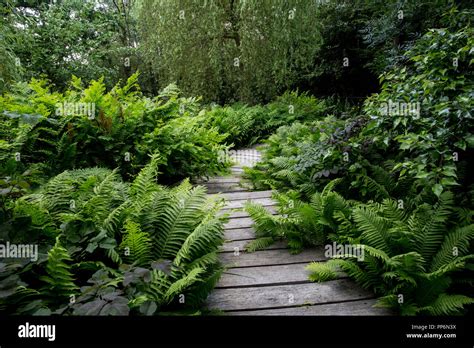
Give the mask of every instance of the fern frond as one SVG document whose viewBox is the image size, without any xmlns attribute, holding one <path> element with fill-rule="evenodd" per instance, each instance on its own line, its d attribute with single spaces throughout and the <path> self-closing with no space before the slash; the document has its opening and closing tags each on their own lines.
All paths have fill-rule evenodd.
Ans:
<svg viewBox="0 0 474 348">
<path fill-rule="evenodd" d="M 61 298 L 68 297 L 76 292 L 78 288 L 74 283 L 74 279 L 72 274 L 70 271 L 71 267 L 67 263 L 72 261 L 66 249 L 61 246 L 59 239 L 59 237 L 56 238 L 56 243 L 52 249 L 48 253 L 48 258 L 46 268 L 47 275 L 40 278 L 43 281 L 48 284 L 42 292 L 47 294 L 53 298 Z"/>
<path fill-rule="evenodd" d="M 338 277 L 337 270 L 337 266 L 334 262 L 330 262 L 331 260 L 325 262 L 312 262 L 304 268 L 311 273 L 308 277 L 310 281 L 319 282 L 327 281 L 336 279 Z"/>
<path fill-rule="evenodd" d="M 420 311 L 424 311 L 432 315 L 438 316 L 445 315 L 457 315 L 462 313 L 464 306 L 469 305 L 474 303 L 474 298 L 469 297 L 462 295 L 452 295 L 443 293 L 429 306 L 420 308 Z"/>
<path fill-rule="evenodd" d="M 457 270 L 462 269 L 466 266 L 466 261 L 469 260 L 474 259 L 474 255 L 469 255 L 462 257 L 458 257 L 448 263 L 444 264 L 431 273 L 427 274 L 427 277 L 432 278 L 434 278 L 439 277 L 448 273 Z"/>
<path fill-rule="evenodd" d="M 130 194 L 137 197 L 141 197 L 146 194 L 150 193 L 156 186 L 156 178 L 158 174 L 158 170 L 159 154 L 153 154 L 150 161 L 139 173 L 134 180 L 130 188 Z"/>
<path fill-rule="evenodd" d="M 257 237 L 277 237 L 278 225 L 276 218 L 267 210 L 261 205 L 249 201 L 244 204 L 245 211 L 247 212 L 254 222 L 253 226 L 255 230 Z"/>
<path fill-rule="evenodd" d="M 151 240 L 148 233 L 141 231 L 139 224 L 130 220 L 127 220 L 124 227 L 124 234 L 120 248 L 123 251 L 124 259 L 127 263 L 132 263 L 138 266 L 143 266 L 149 263 L 151 256 Z"/>
<path fill-rule="evenodd" d="M 220 278 L 222 273 L 222 269 L 221 268 L 213 270 L 210 276 L 196 283 L 191 287 L 189 292 L 186 296 L 185 301 L 185 305 L 193 307 L 200 307 L 209 294 L 216 286 Z"/>
<path fill-rule="evenodd" d="M 188 274 L 171 284 L 164 295 L 164 301 L 168 303 L 172 301 L 174 297 L 182 293 L 196 282 L 200 280 L 200 276 L 204 271 L 202 268 L 198 267 L 191 270 Z"/>
<path fill-rule="evenodd" d="M 196 187 L 185 193 L 171 196 L 171 198 L 157 217 L 155 224 L 155 233 L 151 235 L 153 239 L 153 254 L 156 259 L 173 259 L 187 238 L 195 229 L 205 214 L 202 210 L 202 207 L 205 206 L 207 199 L 203 187 Z"/>
<path fill-rule="evenodd" d="M 245 251 L 249 252 L 253 252 L 259 250 L 263 250 L 270 246 L 270 245 L 274 244 L 275 241 L 273 237 L 262 237 L 254 240 L 250 242 L 245 245 Z"/>
<path fill-rule="evenodd" d="M 362 232 L 361 237 L 364 243 L 382 251 L 388 254 L 391 252 L 389 238 L 387 221 L 382 217 L 378 216 L 372 208 L 368 207 L 361 207 L 354 209 L 353 215 L 358 228 Z"/>
<path fill-rule="evenodd" d="M 325 197 L 331 192 L 333 192 L 335 186 L 341 182 L 342 180 L 342 178 L 337 178 L 332 180 L 326 185 L 321 193 L 321 196 Z"/>
<path fill-rule="evenodd" d="M 442 194 L 441 195 L 438 202 L 434 205 L 432 209 L 426 211 L 422 210 L 416 213 L 417 218 L 421 214 L 427 217 L 422 219 L 424 225 L 417 224 L 417 230 L 412 230 L 413 235 L 415 242 L 414 244 L 415 250 L 421 254 L 425 260 L 430 260 L 435 254 L 443 241 L 446 227 L 445 224 L 451 212 L 453 200 L 453 194 L 447 191 Z"/>
<path fill-rule="evenodd" d="M 223 226 L 221 222 L 218 218 L 208 220 L 204 220 L 186 239 L 177 253 L 174 261 L 175 265 L 180 266 L 183 262 L 188 263 L 207 255 L 214 250 L 216 250 L 223 242 Z"/>
<path fill-rule="evenodd" d="M 446 236 L 437 253 L 433 258 L 431 264 L 430 270 L 433 271 L 438 270 L 438 269 L 452 261 L 459 256 L 461 256 L 469 253 L 469 244 L 472 239 L 474 239 L 474 224 L 466 226 L 457 228 Z"/>
<path fill-rule="evenodd" d="M 132 203 L 128 200 L 123 203 L 111 211 L 108 215 L 103 221 L 102 226 L 107 232 L 108 235 L 115 237 L 120 226 L 122 226 L 126 215 L 127 210 Z"/>
</svg>

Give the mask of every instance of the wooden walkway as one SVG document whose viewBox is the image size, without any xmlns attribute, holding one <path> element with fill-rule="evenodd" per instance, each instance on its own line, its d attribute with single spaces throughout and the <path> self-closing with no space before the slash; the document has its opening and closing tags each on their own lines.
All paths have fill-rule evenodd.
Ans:
<svg viewBox="0 0 474 348">
<path fill-rule="evenodd" d="M 229 315 L 385 315 L 390 313 L 383 309 L 373 307 L 376 301 L 373 294 L 360 288 L 351 280 L 343 276 L 336 280 L 320 283 L 309 282 L 305 266 L 312 261 L 325 261 L 323 247 L 308 250 L 296 255 L 290 255 L 285 242 L 275 243 L 266 250 L 247 253 L 244 250 L 246 244 L 256 238 L 252 227 L 252 220 L 242 208 L 244 203 L 248 200 L 262 204 L 270 211 L 275 212 L 275 204 L 271 198 L 271 191 L 252 191 L 239 185 L 243 166 L 250 166 L 260 159 L 260 154 L 254 149 L 243 149 L 236 152 L 235 164 L 232 168 L 232 176 L 216 177 L 201 183 L 207 187 L 211 195 L 219 192 L 228 201 L 222 212 L 230 212 L 230 219 L 225 228 L 226 241 L 220 252 L 220 259 L 227 268 L 216 287 L 207 299 L 207 308 L 218 309 Z"/>
</svg>

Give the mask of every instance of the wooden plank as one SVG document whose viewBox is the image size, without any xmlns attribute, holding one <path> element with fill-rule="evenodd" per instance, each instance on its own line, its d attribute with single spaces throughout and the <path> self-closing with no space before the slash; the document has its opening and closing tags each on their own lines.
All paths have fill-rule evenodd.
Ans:
<svg viewBox="0 0 474 348">
<path fill-rule="evenodd" d="M 247 148 L 241 148 L 235 151 L 245 151 L 249 152 L 250 151 L 254 151 L 256 153 L 261 154 L 261 152 L 257 149 L 261 147 L 268 146 L 265 144 L 256 144 L 252 146 Z"/>
<path fill-rule="evenodd" d="M 208 308 L 215 309 L 219 309 L 225 311 L 251 309 L 249 310 L 292 307 L 304 305 L 312 305 L 343 301 L 367 299 L 375 297 L 372 293 L 359 287 L 350 279 L 338 279 L 336 280 L 318 283 L 311 283 L 292 285 L 285 285 L 262 287 L 225 289 L 215 289 L 206 300 Z"/>
<path fill-rule="evenodd" d="M 241 179 L 240 177 L 234 176 L 229 176 L 225 177 L 219 176 L 217 177 L 212 177 L 208 179 L 210 180 L 203 180 L 202 183 L 205 184 L 213 184 L 232 183 L 239 183 Z"/>
<path fill-rule="evenodd" d="M 227 240 L 233 240 L 250 239 L 255 238 L 255 233 L 253 229 L 251 228 L 246 228 L 242 229 L 238 229 L 226 230 L 224 233 L 224 238 Z"/>
<path fill-rule="evenodd" d="M 218 193 L 239 192 L 247 192 L 249 188 L 242 187 L 238 185 L 206 185 L 208 194 Z"/>
<path fill-rule="evenodd" d="M 232 156 L 236 159 L 235 160 L 243 159 L 244 160 L 251 158 L 260 158 L 262 157 L 261 153 L 254 149 L 239 149 L 241 150 L 237 150 L 235 156 Z"/>
<path fill-rule="evenodd" d="M 261 161 L 261 157 L 253 157 L 245 159 L 238 161 L 234 161 L 234 165 L 237 165 L 244 168 L 246 167 L 250 168 L 254 166 L 255 166 L 255 164 Z"/>
<path fill-rule="evenodd" d="M 241 193 L 234 193 L 222 194 L 221 196 L 227 200 L 231 201 L 238 200 L 245 200 L 259 198 L 270 198 L 272 194 L 272 190 L 269 190 L 265 191 L 257 191 Z"/>
<path fill-rule="evenodd" d="M 242 158 L 238 160 L 235 160 L 233 161 L 234 165 L 237 165 L 241 167 L 246 167 L 246 166 L 250 167 L 255 165 L 257 162 L 261 161 L 262 157 L 260 156 L 247 156 L 246 158 Z"/>
<path fill-rule="evenodd" d="M 288 249 L 277 249 L 257 251 L 250 253 L 241 250 L 237 256 L 235 252 L 224 252 L 219 254 L 220 261 L 230 269 L 232 269 L 231 273 L 234 273 L 233 268 L 256 266 L 263 266 L 306 263 L 303 268 L 310 262 L 315 261 L 325 261 L 324 252 L 325 251 L 321 248 L 307 249 L 298 254 L 293 255 L 288 252 Z M 262 272 L 270 272 L 267 270 L 262 270 Z M 281 247 L 285 243 L 279 244 Z M 281 277 L 285 277 L 283 273 Z"/>
<path fill-rule="evenodd" d="M 250 242 L 256 238 L 252 239 L 233 241 L 229 241 L 224 243 L 220 249 L 220 252 L 233 252 L 237 249 L 241 254 L 244 249 L 245 251 L 245 246 Z M 278 241 L 273 244 L 269 246 L 266 250 L 284 249 L 286 250 L 288 249 L 287 242 L 282 241 Z M 235 258 L 238 258 L 239 256 L 235 256 Z M 240 256 L 243 256 L 242 253 Z"/>
<path fill-rule="evenodd" d="M 227 210 L 222 210 L 219 212 L 218 213 L 219 216 L 225 214 L 229 214 L 228 216 L 229 218 L 233 218 L 248 217 L 249 215 L 247 212 L 241 209 L 231 210 L 229 210 L 225 209 Z M 275 215 L 277 214 L 275 206 L 269 206 L 265 208 L 273 215 Z"/>
<path fill-rule="evenodd" d="M 225 271 L 221 277 L 216 287 L 216 288 L 239 287 L 248 286 L 271 285 L 283 284 L 299 282 L 300 283 L 309 282 L 308 278 L 309 272 L 304 269 L 308 264 L 306 261 L 305 263 L 297 264 L 270 266 L 265 266 L 242 268 L 233 268 Z"/>
<path fill-rule="evenodd" d="M 243 208 L 244 204 L 249 200 L 238 200 L 234 201 L 227 201 L 225 206 L 224 206 L 223 210 L 230 209 L 234 209 Z M 263 205 L 264 206 L 273 206 L 277 203 L 270 198 L 256 198 L 251 200 L 252 202 Z"/>
<path fill-rule="evenodd" d="M 240 218 L 231 219 L 226 223 L 224 225 L 224 229 L 246 228 L 251 227 L 254 223 L 254 221 L 249 217 L 238 217 Z"/>
<path fill-rule="evenodd" d="M 270 309 L 247 311 L 237 311 L 229 312 L 226 314 L 235 316 L 239 315 L 252 316 L 303 316 L 387 316 L 394 315 L 394 313 L 387 309 L 374 307 L 378 299 L 364 299 L 353 301 L 343 302 L 327 304 L 306 306 L 293 307 Z"/>
</svg>

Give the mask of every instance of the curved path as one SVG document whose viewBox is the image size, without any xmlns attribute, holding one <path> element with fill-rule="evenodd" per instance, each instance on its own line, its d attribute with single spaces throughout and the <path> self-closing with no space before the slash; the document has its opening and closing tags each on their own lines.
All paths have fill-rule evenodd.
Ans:
<svg viewBox="0 0 474 348">
<path fill-rule="evenodd" d="M 233 154 L 235 164 L 231 169 L 232 175 L 224 177 L 215 177 L 199 183 L 207 187 L 211 195 L 219 193 L 228 200 L 222 212 L 230 213 L 230 218 L 225 227 L 226 241 L 220 252 L 220 259 L 227 268 L 216 287 L 207 299 L 207 308 L 218 309 L 229 315 L 386 315 L 391 314 L 386 310 L 372 307 L 376 301 L 373 294 L 361 288 L 348 278 L 343 276 L 336 280 L 320 283 L 309 282 L 305 266 L 312 261 L 325 261 L 323 247 L 306 250 L 296 255 L 290 255 L 284 242 L 276 243 L 265 250 L 248 253 L 244 251 L 245 244 L 256 238 L 252 226 L 252 221 L 242 207 L 247 200 L 263 204 L 270 211 L 275 212 L 275 204 L 271 198 L 271 191 L 251 191 L 239 182 L 243 166 L 251 166 L 260 159 L 260 155 L 256 149 L 240 149 Z"/>
</svg>

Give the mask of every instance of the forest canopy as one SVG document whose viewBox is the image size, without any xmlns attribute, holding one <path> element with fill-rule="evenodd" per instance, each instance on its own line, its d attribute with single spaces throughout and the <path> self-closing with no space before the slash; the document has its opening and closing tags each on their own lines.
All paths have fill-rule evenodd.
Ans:
<svg viewBox="0 0 474 348">
<path fill-rule="evenodd" d="M 364 96 L 377 90 L 377 76 L 403 59 L 403 54 L 428 28 L 443 27 L 442 14 L 456 1 L 450 0 L 433 0 L 421 3 L 406 1 L 357 0 L 325 1 L 293 0 L 289 1 L 231 0 L 143 0 L 89 0 L 25 1 L 7 0 L 2 7 L 1 32 L 2 69 L 0 73 L 1 89 L 5 89 L 13 81 L 43 75 L 59 88 L 65 88 L 72 74 L 87 82 L 104 76 L 107 87 L 112 87 L 118 79 L 126 80 L 134 71 L 141 70 L 140 85 L 145 93 L 154 94 L 171 83 L 177 83 L 187 96 L 201 95 L 206 102 L 226 103 L 241 101 L 249 103 L 268 102 L 288 89 L 304 89 L 318 95 Z M 463 1 L 457 1 L 458 10 L 468 5 Z"/>
</svg>

